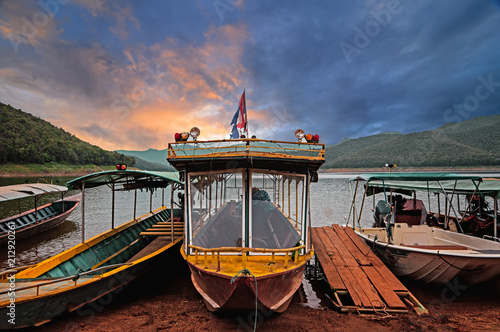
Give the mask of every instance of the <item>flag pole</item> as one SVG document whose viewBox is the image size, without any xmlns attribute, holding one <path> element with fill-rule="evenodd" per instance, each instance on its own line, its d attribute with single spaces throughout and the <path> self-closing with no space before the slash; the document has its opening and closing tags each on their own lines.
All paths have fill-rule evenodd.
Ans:
<svg viewBox="0 0 500 332">
<path fill-rule="evenodd" d="M 245 115 L 245 125 L 246 137 L 249 138 L 248 129 L 247 113 L 246 100 L 246 88 L 244 88 L 244 99 Z"/>
</svg>

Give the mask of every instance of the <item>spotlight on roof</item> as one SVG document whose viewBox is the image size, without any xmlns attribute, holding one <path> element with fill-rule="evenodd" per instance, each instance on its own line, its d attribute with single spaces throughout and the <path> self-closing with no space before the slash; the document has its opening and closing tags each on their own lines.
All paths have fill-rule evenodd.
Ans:
<svg viewBox="0 0 500 332">
<path fill-rule="evenodd" d="M 197 127 L 193 127 L 192 129 L 191 127 L 190 133 L 191 137 L 195 140 L 197 140 L 197 139 L 200 134 L 200 129 Z"/>
<path fill-rule="evenodd" d="M 295 132 L 295 136 L 296 136 L 299 142 L 304 138 L 305 134 L 303 130 L 301 129 L 297 129 Z"/>
</svg>

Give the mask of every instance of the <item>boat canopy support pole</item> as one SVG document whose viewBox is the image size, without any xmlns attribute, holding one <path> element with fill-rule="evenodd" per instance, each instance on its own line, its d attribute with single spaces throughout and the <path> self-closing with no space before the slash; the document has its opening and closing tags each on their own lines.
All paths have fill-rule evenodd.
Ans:
<svg viewBox="0 0 500 332">
<path fill-rule="evenodd" d="M 496 196 L 494 199 L 494 231 L 493 235 L 496 239 L 497 238 L 498 218 L 498 199 Z"/>
<path fill-rule="evenodd" d="M 153 192 L 152 188 L 150 188 L 150 212 L 152 212 L 152 198 Z"/>
<path fill-rule="evenodd" d="M 162 191 L 162 207 L 166 206 L 165 205 L 164 194 L 165 196 L 165 189 L 163 186 Z"/>
<path fill-rule="evenodd" d="M 81 209 L 82 217 L 81 215 L 82 223 L 82 235 L 81 242 L 84 243 L 85 239 L 85 182 L 82 182 L 81 194 L 82 194 L 81 205 Z"/>
<path fill-rule="evenodd" d="M 171 212 L 170 216 L 171 222 L 171 235 L 172 233 L 171 240 L 172 244 L 174 241 L 174 206 L 173 208 L 174 200 L 174 183 L 171 183 L 171 187 L 170 206 Z"/>
<path fill-rule="evenodd" d="M 35 219 L 36 223 L 38 222 L 38 218 L 37 207 L 38 196 L 35 196 Z"/>
<path fill-rule="evenodd" d="M 364 206 L 365 201 L 367 194 L 367 188 L 364 192 L 364 193 L 360 209 L 359 214 L 358 221 L 358 225 L 361 229 L 360 222 Z M 354 226 L 353 228 L 355 228 Z"/>
<path fill-rule="evenodd" d="M 353 229 L 355 229 L 355 218 L 356 220 L 355 211 L 355 203 L 358 185 L 359 183 L 359 178 L 356 182 L 356 186 L 353 194 L 352 195 L 352 200 L 348 218 L 347 221 L 348 224 L 351 214 L 353 215 Z M 350 182 L 349 184 L 351 192 L 352 194 L 352 188 Z"/>
<path fill-rule="evenodd" d="M 114 221 L 115 203 L 115 184 L 113 181 L 112 185 L 112 189 L 111 187 L 112 193 L 112 205 L 111 222 L 111 228 L 114 229 Z"/>
<path fill-rule="evenodd" d="M 136 211 L 137 195 L 137 189 L 135 189 L 134 192 L 134 212 L 133 219 L 136 220 Z"/>
</svg>

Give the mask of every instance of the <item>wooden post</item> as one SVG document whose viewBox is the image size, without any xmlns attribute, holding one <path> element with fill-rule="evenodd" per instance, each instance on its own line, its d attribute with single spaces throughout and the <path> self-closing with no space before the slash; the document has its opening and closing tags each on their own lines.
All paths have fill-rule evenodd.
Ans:
<svg viewBox="0 0 500 332">
<path fill-rule="evenodd" d="M 247 255 L 245 251 L 243 251 L 242 254 L 242 268 L 243 270 L 247 268 Z"/>
<path fill-rule="evenodd" d="M 289 259 L 288 252 L 285 252 L 285 258 L 284 265 L 284 269 L 287 269 L 288 267 L 288 261 Z"/>
<path fill-rule="evenodd" d="M 81 212 L 82 218 L 81 216 L 82 222 L 82 241 L 80 242 L 84 243 L 85 239 L 85 233 L 84 235 L 85 227 L 84 229 L 85 221 L 85 182 L 83 182 L 82 185 L 81 192 L 82 196 L 81 205 Z"/>
</svg>

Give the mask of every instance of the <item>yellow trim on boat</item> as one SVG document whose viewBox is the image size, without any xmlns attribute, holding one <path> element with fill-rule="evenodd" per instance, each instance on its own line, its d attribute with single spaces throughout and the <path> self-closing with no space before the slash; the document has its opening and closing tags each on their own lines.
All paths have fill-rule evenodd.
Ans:
<svg viewBox="0 0 500 332">
<path fill-rule="evenodd" d="M 136 219 L 131 220 L 123 224 L 91 238 L 71 248 L 41 262 L 16 274 L 16 279 L 27 278 L 35 278 L 55 267 L 61 263 L 70 259 L 76 255 L 86 250 L 100 242 L 118 233 L 140 221 L 149 217 L 168 208 L 166 207 L 161 207 L 151 212 L 143 215 Z"/>
</svg>

